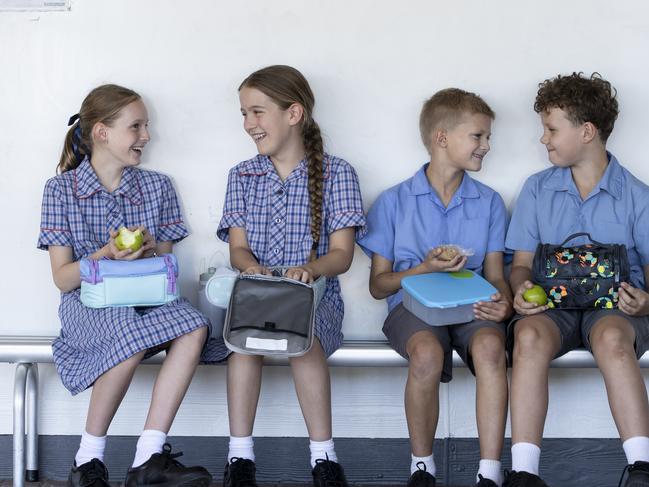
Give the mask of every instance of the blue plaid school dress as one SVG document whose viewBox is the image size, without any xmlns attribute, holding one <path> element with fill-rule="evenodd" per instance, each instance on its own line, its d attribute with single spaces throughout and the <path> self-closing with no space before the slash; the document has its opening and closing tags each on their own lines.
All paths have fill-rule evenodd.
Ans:
<svg viewBox="0 0 649 487">
<path fill-rule="evenodd" d="M 109 230 L 125 226 L 144 225 L 157 241 L 179 241 L 188 235 L 171 181 L 164 175 L 131 167 L 124 169 L 119 187 L 110 194 L 100 183 L 88 159 L 78 167 L 48 180 L 45 186 L 38 248 L 47 250 L 50 245 L 72 247 L 75 261 L 89 255 L 105 245 L 109 239 Z M 146 355 L 150 356 L 160 351 L 163 344 L 203 326 L 209 326 L 209 321 L 183 297 L 160 307 L 140 308 L 114 308 L 94 309 L 85 307 L 80 300 L 80 289 L 62 293 L 59 309 L 61 324 L 60 336 L 53 343 L 54 362 L 64 385 L 74 395 L 91 386 L 100 375 L 137 353 L 147 349 Z M 226 349 L 223 345 L 221 359 L 226 357 Z"/>
<path fill-rule="evenodd" d="M 244 227 L 251 250 L 262 266 L 298 266 L 308 262 L 312 245 L 310 208 L 308 186 L 307 162 L 303 159 L 286 179 L 282 182 L 269 157 L 258 155 L 254 158 L 240 163 L 230 171 L 222 218 L 217 231 L 217 236 L 227 243 L 229 227 Z M 325 255 L 329 249 L 328 235 L 341 228 L 355 227 L 357 239 L 365 233 L 365 220 L 357 175 L 352 167 L 344 160 L 326 154 L 323 164 L 323 217 L 317 256 Z M 342 345 L 343 335 L 341 331 L 344 309 L 338 278 L 327 278 L 325 293 L 316 311 L 315 332 L 326 355 L 330 355 Z"/>
</svg>

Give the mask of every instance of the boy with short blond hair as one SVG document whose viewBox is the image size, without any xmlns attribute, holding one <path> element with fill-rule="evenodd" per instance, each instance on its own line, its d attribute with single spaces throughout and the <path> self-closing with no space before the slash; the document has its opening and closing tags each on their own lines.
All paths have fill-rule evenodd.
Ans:
<svg viewBox="0 0 649 487">
<path fill-rule="evenodd" d="M 501 323 L 512 313 L 511 294 L 503 273 L 503 259 L 506 212 L 502 199 L 495 191 L 471 178 L 466 171 L 479 171 L 488 150 L 494 112 L 478 95 L 451 87 L 437 93 L 424 104 L 420 118 L 421 137 L 431 158 L 413 177 L 383 192 L 368 213 L 368 234 L 358 242 L 372 260 L 369 292 L 377 299 L 387 298 L 389 313 L 383 328 L 391 347 L 409 361 L 408 377 L 405 390 L 405 407 L 412 453 L 409 487 L 430 487 L 435 485 L 436 469 L 432 453 L 439 412 L 439 383 L 452 379 L 452 353 L 454 348 L 477 377 L 477 417 L 481 456 L 476 485 L 480 487 L 500 486 L 502 479 L 500 460 L 507 410 L 507 383 L 505 349 L 505 326 Z M 476 319 L 464 325 L 430 326 L 405 309 L 402 303 L 401 281 L 405 276 L 436 272 L 455 272 L 464 267 L 484 275 L 498 290 L 490 302 L 477 303 L 474 309 Z M 471 256 L 449 253 L 449 243 L 475 252 Z"/>
<path fill-rule="evenodd" d="M 512 472 L 506 477 L 505 486 L 546 487 L 539 475 L 540 447 L 548 402 L 548 370 L 551 360 L 582 345 L 592 352 L 603 375 L 613 416 L 623 443 L 629 472 L 625 487 L 649 486 L 649 407 L 646 390 L 637 360 L 649 347 L 649 295 L 645 289 L 649 278 L 649 188 L 626 170 L 606 148 L 606 142 L 612 131 L 618 112 L 615 89 L 596 73 L 589 77 L 575 73 L 546 80 L 540 84 L 534 107 L 541 116 L 544 131 L 540 141 L 546 146 L 552 167 L 531 176 L 526 182 L 517 201 L 507 235 L 506 246 L 515 252 L 510 281 L 515 294 L 514 307 L 518 314 L 508 327 L 508 346 L 513 356 L 511 395 L 512 430 Z M 619 292 L 619 309 L 561 310 L 524 302 L 523 293 L 532 286 L 532 264 L 536 247 L 538 243 L 561 244 L 565 238 L 578 232 L 588 232 L 594 241 L 625 244 L 632 272 L 630 282 L 622 283 Z M 584 236 L 572 240 L 572 245 L 588 243 Z"/>
</svg>

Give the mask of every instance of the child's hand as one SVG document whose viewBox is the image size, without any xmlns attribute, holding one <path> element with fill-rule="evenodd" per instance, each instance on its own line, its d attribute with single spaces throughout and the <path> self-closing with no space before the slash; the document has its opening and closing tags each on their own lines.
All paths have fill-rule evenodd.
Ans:
<svg viewBox="0 0 649 487">
<path fill-rule="evenodd" d="M 143 255 L 144 251 L 144 246 L 139 249 L 135 252 L 130 249 L 119 250 L 115 243 L 115 239 L 119 232 L 113 229 L 109 229 L 110 238 L 109 242 L 104 248 L 106 249 L 108 258 L 116 260 L 135 260 L 139 258 Z"/>
<path fill-rule="evenodd" d="M 526 279 L 516 291 L 514 298 L 513 306 L 516 312 L 525 316 L 534 315 L 545 311 L 550 308 L 546 305 L 542 305 L 542 306 L 525 301 L 522 294 L 527 290 L 532 288 L 535 285 L 530 281 Z"/>
<path fill-rule="evenodd" d="M 144 226 L 139 226 L 139 228 L 142 233 L 143 237 L 143 247 L 142 245 L 143 253 L 142 257 L 153 257 L 155 254 L 157 246 L 157 243 L 153 235 L 149 232 L 147 230 Z"/>
<path fill-rule="evenodd" d="M 644 316 L 649 314 L 649 295 L 646 291 L 634 287 L 628 283 L 622 281 L 619 291 L 619 298 L 618 305 L 620 310 L 626 314 L 632 316 Z"/>
<path fill-rule="evenodd" d="M 498 292 L 491 296 L 492 301 L 483 302 L 483 301 L 474 304 L 474 312 L 476 319 L 487 320 L 497 322 L 503 322 L 512 315 L 513 310 L 512 303 L 504 296 Z"/>
<path fill-rule="evenodd" d="M 248 274 L 255 275 L 253 274 L 267 275 L 271 275 L 273 274 L 269 271 L 267 267 L 259 265 L 255 265 L 247 268 L 243 271 L 243 274 Z"/>
<path fill-rule="evenodd" d="M 467 261 L 467 257 L 458 254 L 450 260 L 445 260 L 440 257 L 444 251 L 443 247 L 438 247 L 429 251 L 423 263 L 428 272 L 458 272 L 463 268 Z"/>
<path fill-rule="evenodd" d="M 296 280 L 306 283 L 312 283 L 314 280 L 314 272 L 307 266 L 299 266 L 297 267 L 293 267 L 287 270 L 284 276 L 285 277 Z"/>
</svg>

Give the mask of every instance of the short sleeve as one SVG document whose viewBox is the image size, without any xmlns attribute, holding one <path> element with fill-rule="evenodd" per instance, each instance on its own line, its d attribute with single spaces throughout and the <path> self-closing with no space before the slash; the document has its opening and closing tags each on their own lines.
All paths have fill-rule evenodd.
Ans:
<svg viewBox="0 0 649 487">
<path fill-rule="evenodd" d="M 523 251 L 534 252 L 540 240 L 536 207 L 537 197 L 535 187 L 535 181 L 530 177 L 525 183 L 521 191 L 514 209 L 507 233 L 505 245 L 508 250 L 514 251 L 519 250 Z"/>
<path fill-rule="evenodd" d="M 181 212 L 176 192 L 172 184 L 170 179 L 165 177 L 163 185 L 162 206 L 157 232 L 156 239 L 161 242 L 166 241 L 170 241 L 177 242 L 190 235 L 184 223 Z"/>
<path fill-rule="evenodd" d="M 357 174 L 351 165 L 343 162 L 337 170 L 331 185 L 331 190 L 328 196 L 328 204 L 327 233 L 330 234 L 342 228 L 355 227 L 356 231 L 356 239 L 361 238 L 366 232 L 366 222 L 363 210 L 360 188 Z"/>
<path fill-rule="evenodd" d="M 649 190 L 643 191 L 641 204 L 635 207 L 636 215 L 632 231 L 633 242 L 640 257 L 640 263 L 644 266 L 649 264 Z"/>
<path fill-rule="evenodd" d="M 229 173 L 222 216 L 217 231 L 217 237 L 227 243 L 229 239 L 229 229 L 233 227 L 241 227 L 245 228 L 246 218 L 246 204 L 244 196 L 244 188 L 237 168 L 232 168 Z"/>
<path fill-rule="evenodd" d="M 367 233 L 361 238 L 356 241 L 370 259 L 375 253 L 392 262 L 395 261 L 394 251 L 395 237 L 395 214 L 397 206 L 391 193 L 382 193 L 374 203 L 370 209 L 367 216 Z"/>
<path fill-rule="evenodd" d="M 504 252 L 505 248 L 505 234 L 507 226 L 507 211 L 503 199 L 498 193 L 494 193 L 491 203 L 489 232 L 486 253 L 497 252 Z"/>
<path fill-rule="evenodd" d="M 50 245 L 72 247 L 73 243 L 66 207 L 62 191 L 56 178 L 51 178 L 45 185 L 42 202 L 40 231 L 37 246 L 39 249 L 48 250 Z"/>
</svg>

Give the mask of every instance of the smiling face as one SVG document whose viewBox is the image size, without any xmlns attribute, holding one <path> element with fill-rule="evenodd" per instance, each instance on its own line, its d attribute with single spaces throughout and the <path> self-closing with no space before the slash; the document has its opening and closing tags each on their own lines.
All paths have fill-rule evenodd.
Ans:
<svg viewBox="0 0 649 487">
<path fill-rule="evenodd" d="M 584 143 L 584 124 L 577 125 L 567 118 L 565 111 L 559 108 L 552 108 L 541 113 L 541 118 L 543 126 L 543 134 L 540 141 L 545 146 L 548 151 L 549 160 L 555 165 L 561 167 L 570 167 L 578 163 L 583 159 Z"/>
<path fill-rule="evenodd" d="M 95 129 L 93 148 L 106 151 L 111 157 L 125 167 L 136 166 L 140 163 L 144 147 L 150 141 L 150 135 L 148 131 L 148 115 L 145 105 L 140 99 L 123 107 L 114 121 L 110 126 L 99 123 Z"/>
<path fill-rule="evenodd" d="M 278 155 L 284 148 L 290 145 L 291 138 L 295 136 L 293 128 L 295 124 L 292 118 L 290 109 L 284 110 L 269 97 L 256 88 L 242 87 L 239 94 L 241 110 L 244 120 L 244 129 L 252 138 L 257 147 L 259 154 L 271 157 Z"/>
<path fill-rule="evenodd" d="M 492 120 L 489 116 L 482 114 L 465 114 L 461 119 L 454 127 L 447 130 L 443 136 L 442 142 L 445 146 L 446 158 L 450 165 L 461 170 L 478 171 L 481 169 L 483 159 L 490 149 L 489 141 L 491 134 L 491 126 Z"/>
</svg>

